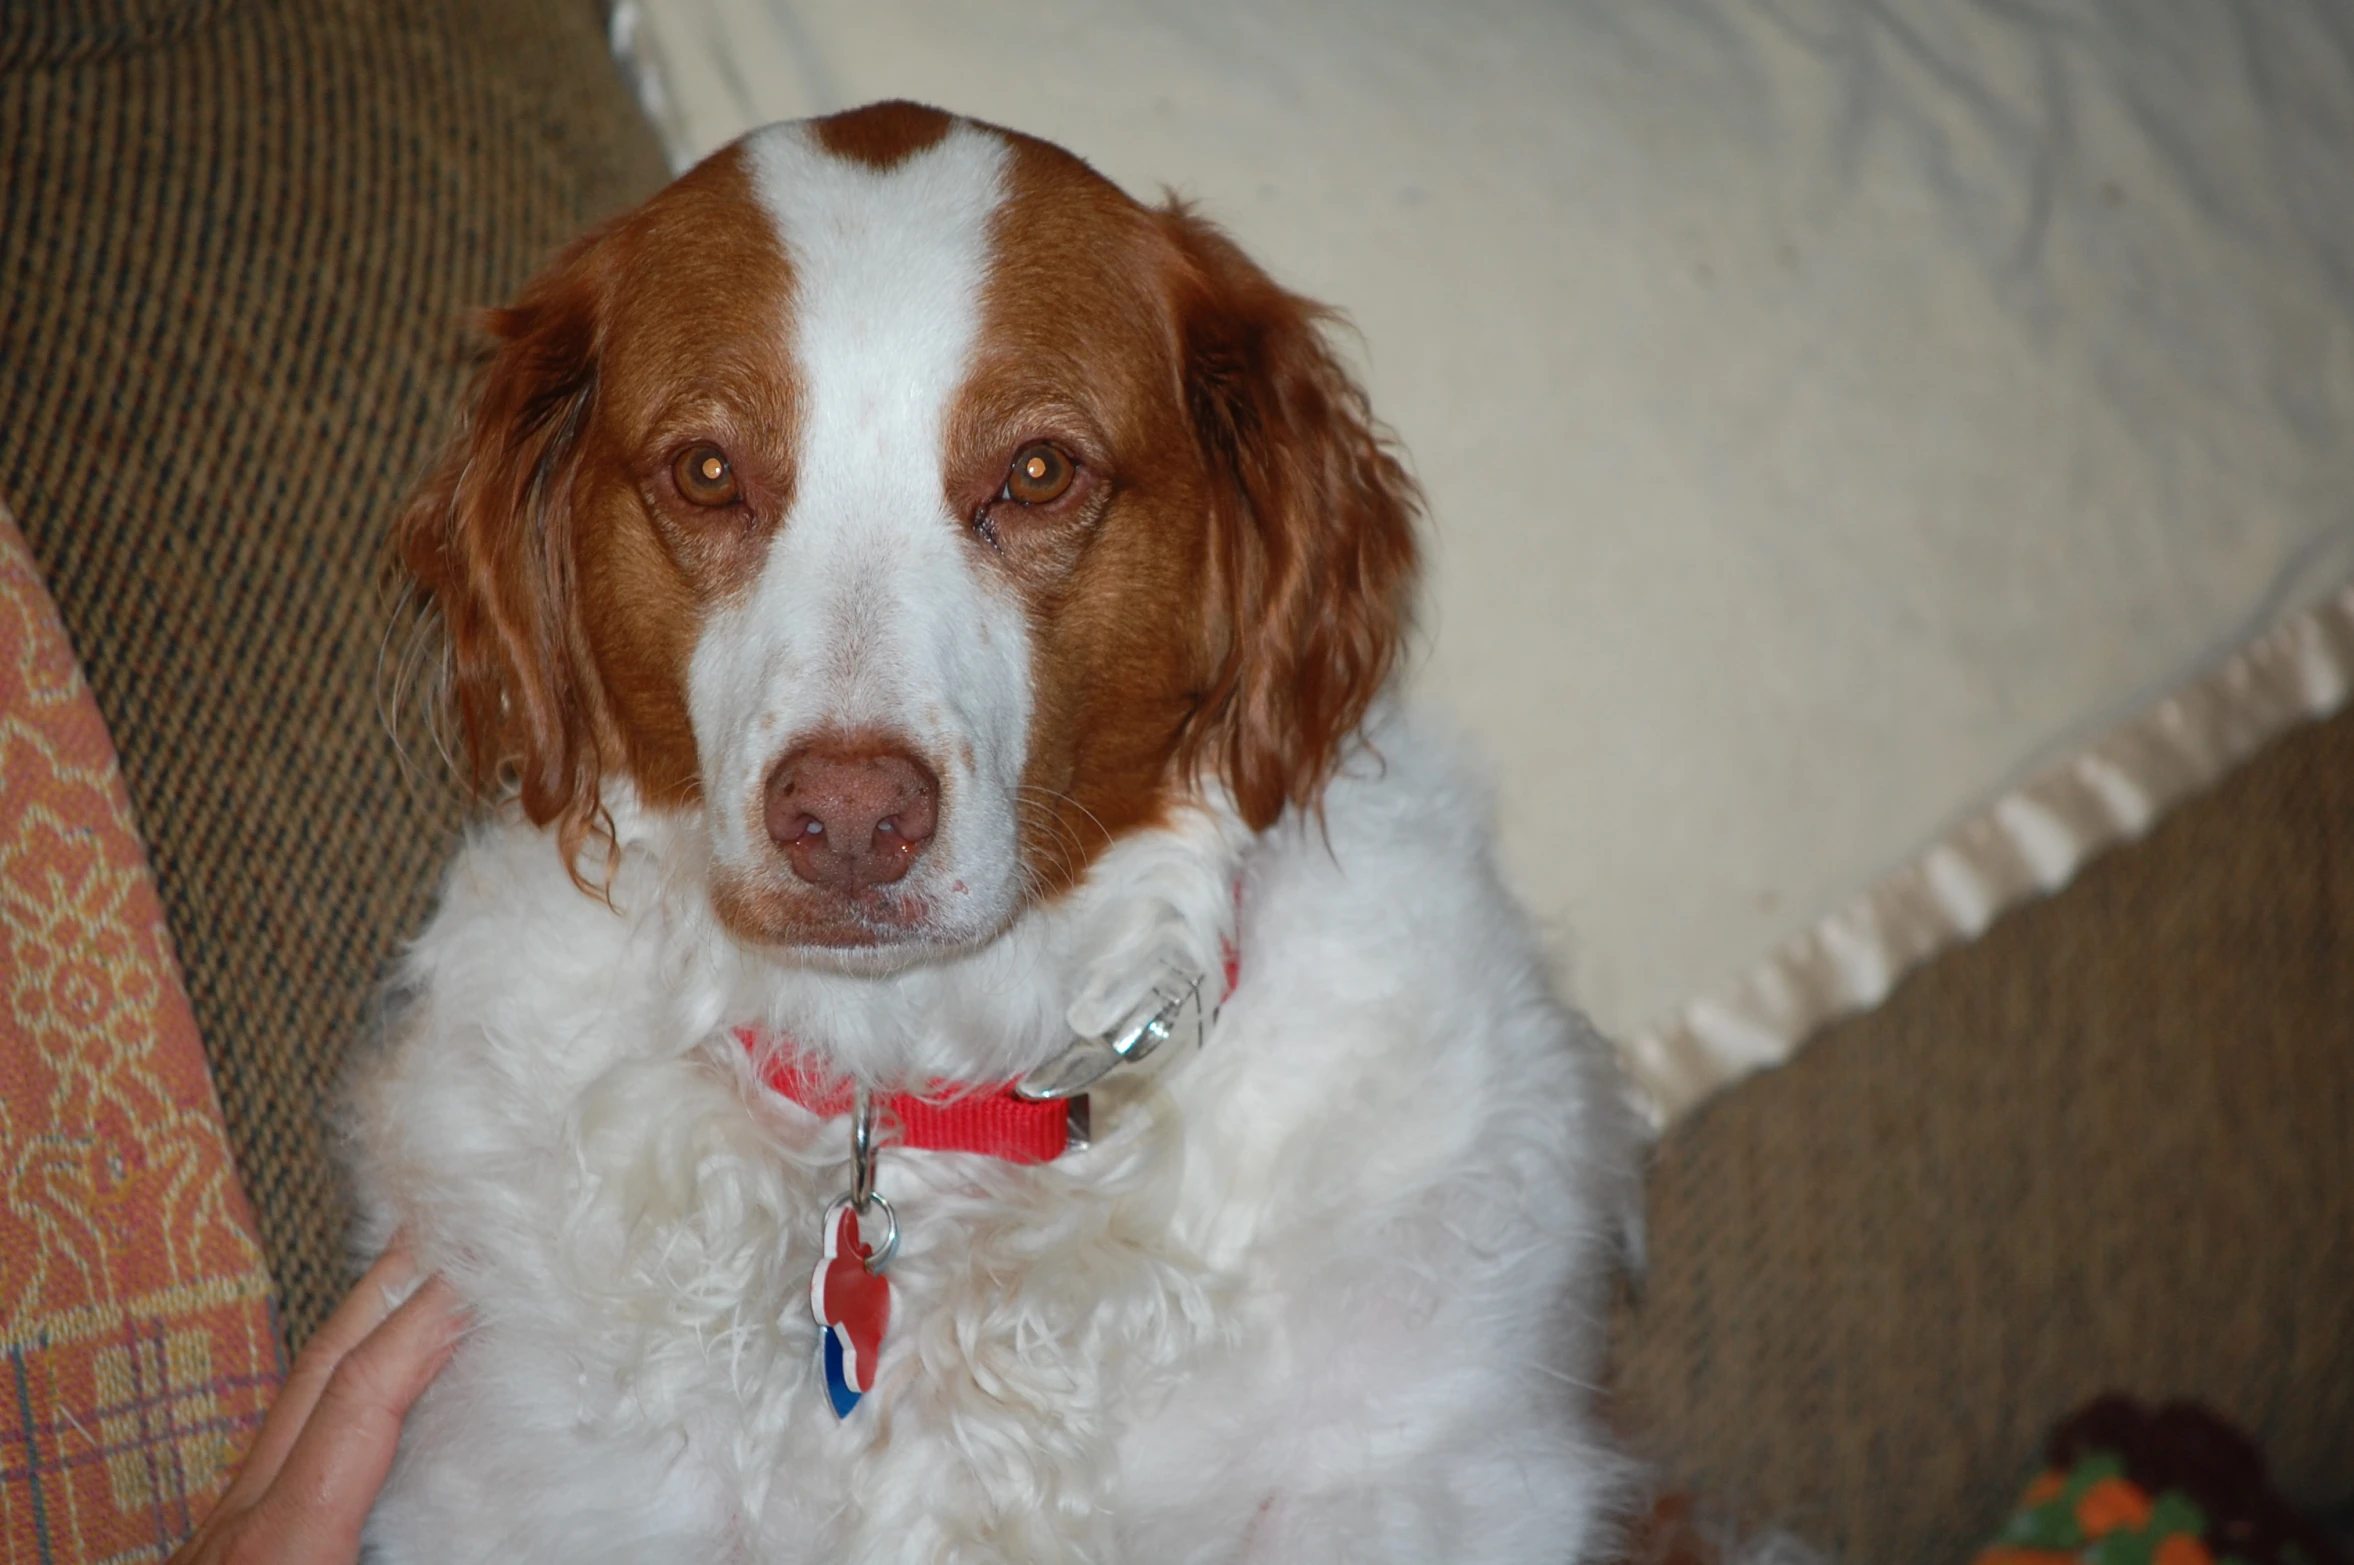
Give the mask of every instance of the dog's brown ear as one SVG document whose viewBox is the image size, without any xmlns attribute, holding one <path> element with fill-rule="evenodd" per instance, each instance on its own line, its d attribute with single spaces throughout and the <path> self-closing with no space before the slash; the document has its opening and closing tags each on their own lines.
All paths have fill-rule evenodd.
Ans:
<svg viewBox="0 0 2354 1565">
<path fill-rule="evenodd" d="M 1213 552 L 1223 645 L 1210 650 L 1213 684 L 1186 738 L 1186 763 L 1224 777 L 1246 822 L 1264 829 L 1289 806 L 1312 808 L 1351 734 L 1390 672 L 1405 637 L 1418 556 L 1414 526 L 1420 495 L 1370 416 L 1365 395 L 1334 356 L 1322 332 L 1329 312 L 1278 287 L 1215 228 L 1174 205 L 1160 215 L 1179 251 L 1176 291 L 1186 397 L 1214 488 Z"/>
<path fill-rule="evenodd" d="M 395 527 L 396 551 L 447 638 L 449 680 L 472 786 L 478 797 L 512 784 L 535 825 L 557 821 L 568 864 L 589 835 L 606 828 L 598 792 L 601 713 L 593 666 L 580 632 L 575 591 L 573 494 L 583 436 L 595 403 L 601 291 L 597 285 L 597 235 L 576 244 L 524 290 L 517 302 L 486 317 L 497 347 L 475 382 L 464 427 Z"/>
</svg>

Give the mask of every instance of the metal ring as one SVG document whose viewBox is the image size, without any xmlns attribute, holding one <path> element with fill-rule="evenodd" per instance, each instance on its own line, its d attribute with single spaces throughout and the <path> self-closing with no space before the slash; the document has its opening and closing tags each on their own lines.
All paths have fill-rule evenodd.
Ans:
<svg viewBox="0 0 2354 1565">
<path fill-rule="evenodd" d="M 866 1205 L 883 1208 L 883 1241 L 866 1255 L 866 1275 L 877 1279 L 899 1251 L 899 1213 L 890 1211 L 890 1200 L 884 1200 L 883 1191 L 866 1191 Z M 859 1207 L 859 1217 L 866 1218 L 866 1207 Z"/>
<path fill-rule="evenodd" d="M 880 1275 L 898 1253 L 901 1236 L 895 1212 L 889 1201 L 877 1191 L 869 1191 L 867 1202 L 855 1204 L 862 1221 L 870 1208 L 880 1208 L 884 1219 L 884 1233 L 881 1242 L 872 1246 L 863 1261 L 864 1268 L 871 1275 Z M 846 1205 L 853 1204 L 850 1196 L 842 1196 L 829 1206 L 826 1226 L 831 1227 L 834 1212 Z"/>
</svg>

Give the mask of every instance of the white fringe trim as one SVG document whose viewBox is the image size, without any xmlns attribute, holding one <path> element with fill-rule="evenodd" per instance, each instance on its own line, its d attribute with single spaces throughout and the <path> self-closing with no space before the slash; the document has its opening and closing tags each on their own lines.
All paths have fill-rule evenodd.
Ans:
<svg viewBox="0 0 2354 1565">
<path fill-rule="evenodd" d="M 2221 664 L 1960 823 L 1911 862 L 1838 907 L 1720 993 L 1699 998 L 1622 1048 L 1654 1124 L 1664 1127 L 1714 1092 L 1753 1072 L 1788 1060 L 1808 1036 L 1832 1020 L 1876 1006 L 1906 971 L 1942 950 L 1977 936 L 2006 908 L 2063 887 L 2086 860 L 2108 847 L 2141 836 L 2173 805 L 2212 783 L 2272 738 L 2341 707 L 2354 687 L 2354 584 L 2283 620 Z"/>
</svg>

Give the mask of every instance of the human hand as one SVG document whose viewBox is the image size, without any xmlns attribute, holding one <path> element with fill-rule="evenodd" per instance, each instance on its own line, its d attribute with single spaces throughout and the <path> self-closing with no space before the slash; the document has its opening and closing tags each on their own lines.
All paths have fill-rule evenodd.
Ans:
<svg viewBox="0 0 2354 1565">
<path fill-rule="evenodd" d="M 438 1275 L 419 1283 L 413 1255 L 398 1237 L 302 1351 L 234 1482 L 213 1511 L 172 1557 L 171 1565 L 352 1565 L 358 1558 L 362 1526 L 391 1466 L 405 1413 L 449 1359 L 467 1323 L 458 1296 Z"/>
</svg>

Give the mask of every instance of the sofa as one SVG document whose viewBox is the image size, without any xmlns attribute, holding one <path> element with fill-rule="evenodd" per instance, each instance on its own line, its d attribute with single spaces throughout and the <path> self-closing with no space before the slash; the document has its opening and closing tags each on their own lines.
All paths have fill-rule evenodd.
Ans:
<svg viewBox="0 0 2354 1565">
<path fill-rule="evenodd" d="M 387 964 L 422 918 L 463 809 L 406 692 L 425 671 L 399 633 L 385 525 L 446 434 L 481 342 L 475 312 L 506 297 L 565 239 L 654 189 L 666 170 L 592 1 L 32 0 L 0 10 L 0 500 L 20 526 L 114 746 L 244 1194 L 276 1347 L 299 1347 L 350 1279 L 331 1102 Z M 1667 1478 L 1743 1524 L 1774 1524 L 1855 1560 L 1964 1558 L 2002 1517 L 2051 1422 L 2101 1390 L 2202 1399 L 2252 1434 L 2285 1492 L 2316 1515 L 2354 1514 L 2354 715 L 2298 728 L 2069 884 L 1911 974 L 1886 1001 L 1675 1123 L 1651 1154 L 1647 1264 L 1618 1306 L 1613 1415 Z M 73 1431 L 27 1418 L 0 1431 L 0 1516 L 17 1528 L 39 1477 L 73 1467 Z M 119 1557 L 161 1557 L 221 1466 L 133 1486 Z M 47 1341 L 16 1280 L 1 1344 L 22 1364 Z"/>
</svg>

